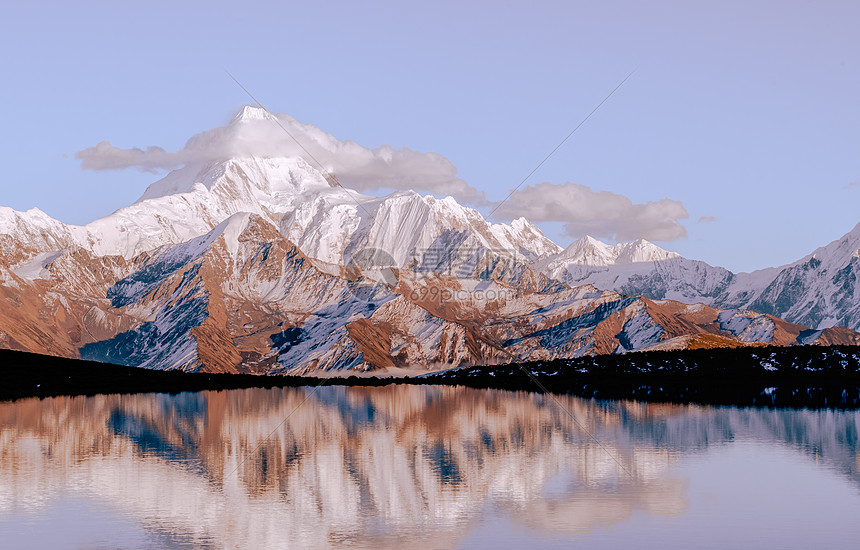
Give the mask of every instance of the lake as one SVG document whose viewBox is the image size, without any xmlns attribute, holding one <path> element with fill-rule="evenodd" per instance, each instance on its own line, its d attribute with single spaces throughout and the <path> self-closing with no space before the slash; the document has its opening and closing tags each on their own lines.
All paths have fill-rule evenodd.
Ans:
<svg viewBox="0 0 860 550">
<path fill-rule="evenodd" d="M 0 403 L 0 542 L 7 548 L 594 548 L 795 548 L 855 546 L 860 535 L 860 455 L 858 451 L 860 411 L 782 410 L 586 400 L 573 397 L 437 386 L 389 386 L 252 389 L 170 394 L 107 395 L 23 400 Z"/>
</svg>

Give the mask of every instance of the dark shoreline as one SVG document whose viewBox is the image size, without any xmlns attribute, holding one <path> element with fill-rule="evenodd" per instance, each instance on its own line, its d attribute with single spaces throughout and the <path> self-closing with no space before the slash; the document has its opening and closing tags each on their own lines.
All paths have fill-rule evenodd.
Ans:
<svg viewBox="0 0 860 550">
<path fill-rule="evenodd" d="M 176 393 L 190 391 L 329 385 L 358 386 L 382 386 L 392 384 L 445 385 L 565 394 L 598 399 L 631 399 L 649 402 L 774 407 L 860 409 L 860 346 L 798 346 L 789 348 L 765 347 L 652 352 L 506 365 L 463 368 L 414 378 L 263 376 L 244 374 L 215 374 L 152 370 L 5 350 L 0 350 L 0 401 L 37 397 L 130 393 Z"/>
<path fill-rule="evenodd" d="M 226 374 L 188 373 L 180 371 L 161 371 L 82 360 L 71 359 L 9 350 L 0 350 L 0 401 L 34 397 L 41 398 L 59 396 L 141 393 L 176 393 L 190 391 L 236 389 L 244 388 L 316 385 L 320 382 L 319 378 L 287 376 L 261 376 L 246 374 Z"/>
</svg>

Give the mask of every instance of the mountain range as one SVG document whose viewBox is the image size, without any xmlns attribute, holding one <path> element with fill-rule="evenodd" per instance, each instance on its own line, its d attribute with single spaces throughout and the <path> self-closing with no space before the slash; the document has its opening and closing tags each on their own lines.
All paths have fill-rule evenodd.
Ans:
<svg viewBox="0 0 860 550">
<path fill-rule="evenodd" d="M 152 184 L 137 202 L 84 226 L 65 225 L 36 209 L 20 212 L 0 207 L 0 347 L 153 368 L 216 372 L 303 373 L 322 371 L 378 371 L 423 372 L 465 365 L 548 359 L 643 350 L 767 344 L 859 343 L 860 314 L 855 286 L 860 229 L 788 266 L 741 275 L 680 256 L 643 240 L 611 246 L 586 236 L 563 250 L 526 219 L 491 224 L 477 211 L 446 199 L 400 191 L 378 198 L 341 187 L 334 176 L 298 157 L 234 156 L 210 162 L 190 163 Z M 224 130 L 240 133 L 244 124 L 266 118 L 263 110 L 246 106 Z"/>
<path fill-rule="evenodd" d="M 589 237 L 583 237 L 561 252 L 537 260 L 531 266 L 551 277 L 572 285 L 589 284 L 627 294 L 644 296 L 654 299 L 672 299 L 690 303 L 701 303 L 720 308 L 732 309 L 745 308 L 780 317 L 788 321 L 809 326 L 819 330 L 837 326 L 860 330 L 860 288 L 857 284 L 857 276 L 860 271 L 860 223 L 854 229 L 839 239 L 788 265 L 745 273 L 737 273 L 699 261 L 686 259 L 643 240 L 611 246 Z"/>
</svg>

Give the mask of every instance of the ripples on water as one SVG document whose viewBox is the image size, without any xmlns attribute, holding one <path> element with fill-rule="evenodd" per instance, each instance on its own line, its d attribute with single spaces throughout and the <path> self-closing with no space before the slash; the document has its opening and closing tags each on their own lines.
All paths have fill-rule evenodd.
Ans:
<svg viewBox="0 0 860 550">
<path fill-rule="evenodd" d="M 163 547 L 316 548 L 337 547 L 400 548 L 629 546 L 648 547 L 804 547 L 824 542 L 852 546 L 860 532 L 855 523 L 860 511 L 858 412 L 746 409 L 588 401 L 576 398 L 447 387 L 390 386 L 382 388 L 252 389 L 215 392 L 68 397 L 0 403 L 0 540 L 12 547 L 159 548 Z"/>
</svg>

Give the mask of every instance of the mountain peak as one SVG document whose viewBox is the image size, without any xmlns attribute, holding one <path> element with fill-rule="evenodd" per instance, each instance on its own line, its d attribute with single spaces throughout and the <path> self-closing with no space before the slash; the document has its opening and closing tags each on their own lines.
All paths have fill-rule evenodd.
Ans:
<svg viewBox="0 0 860 550">
<path fill-rule="evenodd" d="M 634 241 L 612 245 L 603 242 L 590 236 L 586 235 L 575 241 L 559 255 L 566 263 L 586 265 L 601 266 L 660 261 L 681 257 L 676 253 L 665 250 L 644 239 L 638 239 Z"/>
<path fill-rule="evenodd" d="M 275 120 L 275 116 L 262 106 L 244 105 L 233 118 L 234 122 L 252 121 L 259 120 Z"/>
<path fill-rule="evenodd" d="M 513 228 L 517 229 L 521 229 L 529 227 L 532 225 L 525 217 L 518 217 L 520 218 L 513 219 L 510 224 Z"/>
<path fill-rule="evenodd" d="M 571 263 L 590 265 L 610 265 L 614 263 L 616 255 L 612 246 L 602 242 L 588 235 L 586 235 L 575 241 L 560 254 L 567 261 Z"/>
<path fill-rule="evenodd" d="M 601 247 L 611 246 L 589 235 L 586 235 L 574 242 L 582 246 Z"/>
<path fill-rule="evenodd" d="M 615 263 L 621 264 L 645 262 L 651 262 L 662 261 L 680 257 L 679 254 L 661 248 L 647 240 L 641 238 L 629 243 L 621 243 L 616 246 L 617 254 Z"/>
</svg>

